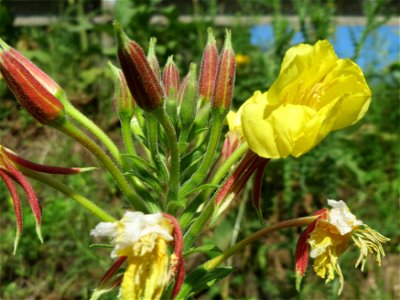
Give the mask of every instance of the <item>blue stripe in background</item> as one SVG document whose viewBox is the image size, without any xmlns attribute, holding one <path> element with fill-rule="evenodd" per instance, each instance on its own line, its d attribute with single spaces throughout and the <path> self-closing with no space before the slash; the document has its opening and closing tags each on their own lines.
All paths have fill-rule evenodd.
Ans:
<svg viewBox="0 0 400 300">
<path fill-rule="evenodd" d="M 373 33 L 369 35 L 357 61 L 361 68 L 365 69 L 372 65 L 376 68 L 383 68 L 395 61 L 400 62 L 400 30 L 398 26 L 384 25 L 379 28 Z M 362 33 L 364 26 L 360 26 L 338 25 L 336 29 L 335 36 L 329 40 L 333 45 L 339 57 L 345 58 L 353 56 L 355 48 L 352 40 L 352 36 L 358 40 Z M 273 31 L 271 25 L 264 24 L 253 26 L 250 31 L 251 36 L 250 40 L 251 44 L 256 45 L 266 51 L 272 47 L 273 43 Z M 292 39 L 291 44 L 296 44 L 304 42 L 304 38 L 301 32 L 297 32 Z"/>
</svg>

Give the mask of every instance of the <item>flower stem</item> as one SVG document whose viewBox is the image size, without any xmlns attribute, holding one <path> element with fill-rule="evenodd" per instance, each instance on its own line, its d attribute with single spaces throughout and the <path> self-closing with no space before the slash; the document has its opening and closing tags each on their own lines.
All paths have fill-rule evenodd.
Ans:
<svg viewBox="0 0 400 300">
<path fill-rule="evenodd" d="M 147 114 L 147 134 L 148 144 L 153 162 L 154 162 L 155 167 L 159 168 L 163 177 L 163 183 L 168 177 L 168 172 L 164 162 L 161 159 L 158 147 L 158 136 L 157 131 L 158 129 L 157 124 L 158 126 L 157 121 L 153 115 L 151 114 Z"/>
<path fill-rule="evenodd" d="M 226 174 L 229 170 L 237 161 L 241 159 L 248 149 L 248 146 L 246 142 L 243 142 L 221 165 L 216 172 L 211 181 L 212 184 L 218 184 L 224 178 Z"/>
<path fill-rule="evenodd" d="M 122 165 L 122 163 L 120 155 L 120 151 L 114 143 L 104 131 L 96 125 L 93 121 L 88 118 L 78 110 L 68 101 L 63 101 L 64 106 L 68 115 L 73 119 L 82 125 L 86 128 L 103 143 L 115 161 L 120 165 Z"/>
<path fill-rule="evenodd" d="M 315 220 L 318 216 L 312 216 L 310 217 L 306 217 L 293 219 L 281 222 L 266 228 L 260 230 L 256 232 L 229 248 L 223 253 L 216 257 L 203 264 L 203 268 L 208 271 L 212 270 L 231 256 L 249 244 L 273 232 L 281 229 L 293 227 L 304 226 L 309 224 Z"/>
<path fill-rule="evenodd" d="M 18 169 L 22 171 L 26 175 L 31 178 L 35 179 L 47 185 L 52 187 L 57 190 L 74 200 L 79 204 L 85 208 L 92 214 L 98 218 L 102 221 L 107 222 L 114 222 L 117 220 L 109 214 L 94 203 L 90 200 L 83 196 L 79 194 L 75 190 L 60 182 L 54 179 L 52 176 L 34 171 L 18 165 Z"/>
<path fill-rule="evenodd" d="M 219 184 L 228 172 L 233 165 L 243 157 L 244 153 L 248 150 L 248 146 L 246 142 L 243 142 L 223 163 L 218 169 L 212 179 L 210 183 L 213 184 Z M 208 199 L 212 191 L 213 190 L 205 190 L 192 201 L 182 214 L 179 219 L 181 226 L 184 228 L 189 224 L 199 206 L 204 203 L 204 199 Z"/>
<path fill-rule="evenodd" d="M 170 153 L 171 157 L 169 177 L 169 194 L 168 201 L 176 201 L 177 199 L 179 186 L 180 172 L 180 154 L 178 145 L 177 136 L 175 129 L 169 117 L 165 112 L 164 108 L 160 107 L 151 111 L 153 115 L 160 123 L 164 129 L 167 140 Z"/>
<path fill-rule="evenodd" d="M 85 134 L 72 124 L 73 123 L 66 122 L 57 125 L 56 128 L 62 132 L 73 138 L 94 154 L 97 158 L 110 173 L 113 177 L 119 187 L 124 194 L 128 199 L 133 207 L 138 210 L 145 212 L 149 211 L 140 197 L 136 194 L 128 183 L 118 167 L 114 163 L 98 145 Z"/>
<path fill-rule="evenodd" d="M 121 130 L 122 135 L 124 143 L 125 149 L 125 150 L 129 155 L 136 156 L 136 152 L 133 144 L 131 131 L 130 126 L 130 119 L 126 118 L 120 118 Z"/>
<path fill-rule="evenodd" d="M 206 152 L 200 165 L 198 169 L 192 176 L 183 186 L 179 194 L 180 198 L 182 198 L 189 194 L 199 184 L 205 179 L 208 173 L 209 168 L 212 162 L 220 139 L 223 123 L 225 116 L 225 112 L 223 113 L 217 109 L 213 109 L 212 114 L 209 140 Z"/>
</svg>

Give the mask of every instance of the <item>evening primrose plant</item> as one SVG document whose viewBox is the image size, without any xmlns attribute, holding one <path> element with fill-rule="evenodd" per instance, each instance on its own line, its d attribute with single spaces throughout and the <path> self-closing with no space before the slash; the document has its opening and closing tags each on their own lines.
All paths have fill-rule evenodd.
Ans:
<svg viewBox="0 0 400 300">
<path fill-rule="evenodd" d="M 279 76 L 268 91 L 255 91 L 236 113 L 230 110 L 234 89 L 236 64 L 239 60 L 231 46 L 231 32 L 227 30 L 223 47 L 219 52 L 211 28 L 200 65 L 191 64 L 187 75 L 182 77 L 171 55 L 164 68 L 160 67 L 155 51 L 156 38 L 150 40 L 148 53 L 126 35 L 118 22 L 114 22 L 118 50 L 117 54 L 120 68 L 109 62 L 115 84 L 114 107 L 120 123 L 123 148 L 117 147 L 107 134 L 70 102 L 66 92 L 47 75 L 20 53 L 0 39 L 0 69 L 6 83 L 23 108 L 42 124 L 50 126 L 74 139 L 97 158 L 102 170 L 110 174 L 126 202 L 118 216 L 110 216 L 105 199 L 91 199 L 66 185 L 55 175 L 76 175 L 85 171 L 95 171 L 96 167 L 72 168 L 42 165 L 24 159 L 4 145 L 0 145 L 0 175 L 13 200 L 17 226 L 17 234 L 14 247 L 15 253 L 22 233 L 21 205 L 15 183 L 21 185 L 27 195 L 37 226 L 38 237 L 42 241 L 40 226 L 42 209 L 27 176 L 59 191 L 92 214 L 100 223 L 89 233 L 93 238 L 94 246 L 106 248 L 110 256 L 110 269 L 99 271 L 99 282 L 90 299 L 98 299 L 113 289 L 118 289 L 118 299 L 186 299 L 200 292 L 232 272 L 232 268 L 220 266 L 231 256 L 249 244 L 275 231 L 293 227 L 307 226 L 300 236 L 295 255 L 296 260 L 297 288 L 305 273 L 309 257 L 314 259 L 314 272 L 328 282 L 339 276 L 341 293 L 344 277 L 339 266 L 339 257 L 353 242 L 360 250 L 360 256 L 355 265 L 363 267 L 367 256 L 372 253 L 379 265 L 384 254 L 382 244 L 389 240 L 353 216 L 344 201 L 327 200 L 331 209 L 324 208 L 311 216 L 283 221 L 257 231 L 194 268 L 186 268 L 185 262 L 194 253 L 207 251 L 208 247 L 198 242 L 198 238 L 205 229 L 217 226 L 223 211 L 227 211 L 253 175 L 253 203 L 262 221 L 262 213 L 260 203 L 263 174 L 270 160 L 290 156 L 299 157 L 318 145 L 330 132 L 352 125 L 365 115 L 371 100 L 371 92 L 359 67 L 349 59 L 339 59 L 328 41 L 319 41 L 314 45 L 300 44 L 289 49 L 284 57 Z M 224 138 L 226 121 L 230 127 Z"/>
</svg>

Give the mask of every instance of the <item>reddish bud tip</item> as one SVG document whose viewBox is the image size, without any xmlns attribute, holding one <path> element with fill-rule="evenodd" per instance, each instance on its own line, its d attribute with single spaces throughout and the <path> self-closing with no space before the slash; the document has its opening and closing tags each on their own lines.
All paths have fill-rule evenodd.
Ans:
<svg viewBox="0 0 400 300">
<path fill-rule="evenodd" d="M 65 119 L 65 112 L 64 107 L 60 101 L 55 96 L 61 89 L 51 78 L 25 57 L 21 53 L 10 47 L 6 43 L 0 39 L 0 70 L 8 86 L 16 98 L 20 103 L 35 119 L 44 124 L 53 124 Z"/>
<path fill-rule="evenodd" d="M 173 59 L 173 55 L 169 56 L 165 68 L 164 66 L 163 75 L 163 84 L 166 95 L 174 97 L 178 94 L 179 85 L 180 81 L 179 72 L 177 67 Z"/>
<path fill-rule="evenodd" d="M 157 58 L 155 49 L 156 45 L 156 41 L 157 41 L 155 37 L 151 37 L 153 38 L 150 38 L 149 47 L 147 57 L 147 59 L 150 65 L 158 80 L 162 79 L 161 78 L 161 73 L 159 63 Z"/>
<path fill-rule="evenodd" d="M 150 65 L 141 47 L 135 42 L 129 39 L 123 31 L 120 23 L 114 21 L 114 27 L 118 42 L 118 57 L 129 88 L 133 97 L 138 105 L 143 109 L 147 111 L 151 111 L 161 106 L 163 102 L 163 93 L 161 85 Z"/>
<path fill-rule="evenodd" d="M 212 28 L 208 28 L 208 38 L 206 46 L 203 53 L 200 70 L 199 81 L 199 95 L 205 100 L 209 101 L 212 95 L 216 77 L 217 72 L 218 58 L 218 51 L 215 39 L 212 32 Z"/>
<path fill-rule="evenodd" d="M 227 29 L 226 34 L 225 43 L 219 58 L 215 85 L 214 89 L 214 93 L 212 101 L 213 106 L 218 109 L 229 110 L 231 104 L 233 93 L 235 78 L 236 63 L 235 62 L 235 55 L 231 43 L 231 33 Z"/>
<path fill-rule="evenodd" d="M 118 115 L 120 119 L 125 118 L 131 119 L 134 113 L 134 100 L 131 94 L 129 89 L 124 75 L 122 71 L 118 68 L 114 66 L 109 61 L 108 65 L 110 66 L 113 76 L 114 81 L 115 97 L 115 107 Z"/>
</svg>

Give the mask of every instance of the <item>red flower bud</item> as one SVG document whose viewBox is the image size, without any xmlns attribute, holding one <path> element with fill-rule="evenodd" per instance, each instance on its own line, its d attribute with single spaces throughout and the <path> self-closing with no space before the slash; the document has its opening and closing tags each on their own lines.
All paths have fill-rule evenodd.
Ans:
<svg viewBox="0 0 400 300">
<path fill-rule="evenodd" d="M 158 80 L 161 80 L 161 73 L 159 63 L 157 58 L 155 49 L 156 41 L 157 41 L 155 37 L 151 37 L 153 38 L 150 38 L 149 47 L 147 57 L 147 59 L 150 65 Z"/>
<path fill-rule="evenodd" d="M 127 85 L 125 77 L 122 71 L 118 68 L 114 66 L 109 61 L 109 65 L 112 71 L 114 80 L 115 96 L 115 108 L 117 112 L 120 119 L 123 118 L 131 119 L 134 113 L 134 100 Z"/>
<path fill-rule="evenodd" d="M 163 93 L 161 85 L 150 65 L 141 47 L 135 42 L 129 39 L 123 31 L 119 23 L 115 21 L 114 26 L 116 32 L 118 43 L 118 57 L 129 88 L 133 97 L 138 105 L 143 109 L 147 111 L 153 110 L 161 106 L 163 102 Z"/>
<path fill-rule="evenodd" d="M 218 51 L 215 40 L 212 31 L 210 27 L 208 30 L 208 37 L 207 44 L 204 50 L 201 63 L 199 79 L 199 95 L 205 100 L 209 101 L 212 95 L 216 77 L 218 61 Z"/>
<path fill-rule="evenodd" d="M 170 56 L 167 61 L 165 68 L 164 66 L 163 77 L 163 84 L 166 95 L 168 96 L 173 95 L 171 96 L 176 96 L 178 93 L 179 85 L 180 81 L 178 68 L 177 67 L 173 60 L 173 56 Z"/>
<path fill-rule="evenodd" d="M 65 112 L 64 107 L 60 101 L 55 97 L 62 89 L 46 74 L 19 52 L 8 46 L 5 42 L 0 39 L 0 70 L 8 86 L 16 98 L 20 103 L 35 119 L 44 124 L 52 124 L 65 119 Z"/>
<path fill-rule="evenodd" d="M 233 93 L 235 77 L 235 55 L 231 45 L 231 35 L 230 31 L 226 31 L 226 37 L 224 46 L 220 55 L 217 72 L 216 80 L 214 90 L 214 95 L 212 101 L 213 107 L 220 109 L 229 110 L 231 104 Z"/>
</svg>

